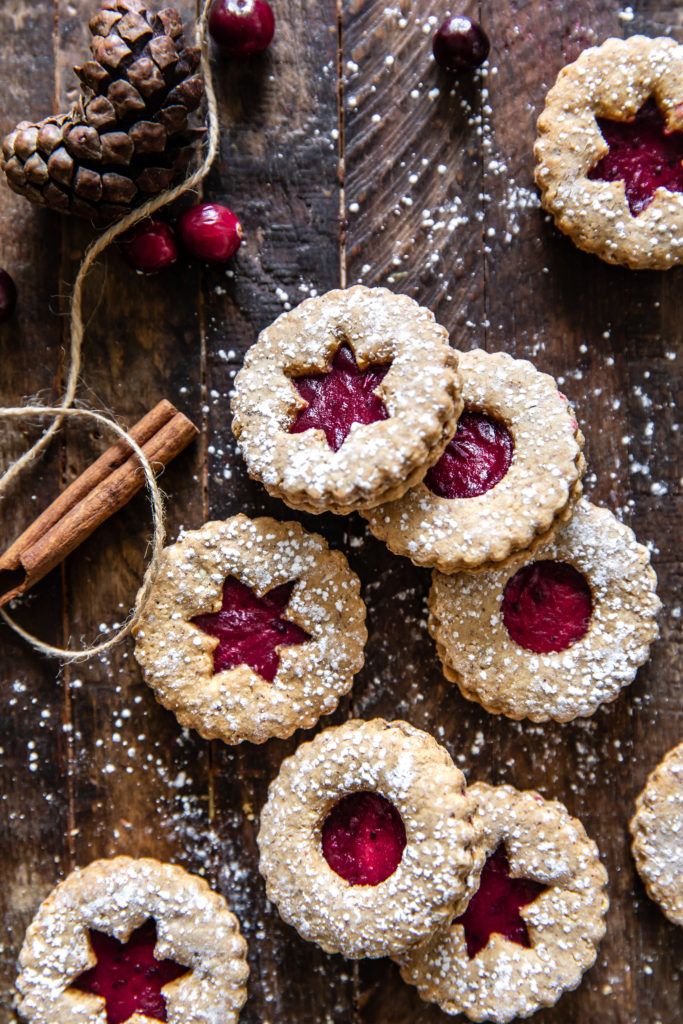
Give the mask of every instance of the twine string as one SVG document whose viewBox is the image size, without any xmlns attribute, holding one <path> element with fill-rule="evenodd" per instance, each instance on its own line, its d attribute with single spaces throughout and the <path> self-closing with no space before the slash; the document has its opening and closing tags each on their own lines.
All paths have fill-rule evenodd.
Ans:
<svg viewBox="0 0 683 1024">
<path fill-rule="evenodd" d="M 52 416 L 52 422 L 33 445 L 9 466 L 0 477 L 0 499 L 4 496 L 16 477 L 44 451 L 67 417 L 82 418 L 89 417 L 117 434 L 129 445 L 139 460 L 145 475 L 152 509 L 153 525 L 152 554 L 131 615 L 121 629 L 106 642 L 77 651 L 47 645 L 21 627 L 4 611 L 0 611 L 3 619 L 14 631 L 41 653 L 71 661 L 85 660 L 111 648 L 132 631 L 146 604 L 158 566 L 165 535 L 163 501 L 150 463 L 133 438 L 111 418 L 103 414 L 81 408 L 73 408 L 81 369 L 85 329 L 83 314 L 83 293 L 85 281 L 94 264 L 111 243 L 142 221 L 200 185 L 206 176 L 218 152 L 219 142 L 218 109 L 209 56 L 207 26 L 211 0 L 205 0 L 197 26 L 197 43 L 200 49 L 200 68 L 204 82 L 207 110 L 208 138 L 203 158 L 196 170 L 179 184 L 155 196 L 117 221 L 88 246 L 75 279 L 70 306 L 70 343 L 65 387 L 59 404 L 54 406 L 0 407 L 0 418 L 26 419 L 35 416 Z"/>
</svg>

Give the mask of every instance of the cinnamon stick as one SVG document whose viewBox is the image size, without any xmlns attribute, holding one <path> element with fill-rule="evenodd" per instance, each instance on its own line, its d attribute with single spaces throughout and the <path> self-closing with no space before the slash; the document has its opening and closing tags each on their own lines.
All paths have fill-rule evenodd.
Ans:
<svg viewBox="0 0 683 1024">
<path fill-rule="evenodd" d="M 25 593 L 93 533 L 95 529 L 121 508 L 144 486 L 145 478 L 139 460 L 124 441 L 120 440 L 105 452 L 48 507 L 0 557 L 0 607 Z M 157 474 L 197 436 L 198 430 L 191 421 L 164 399 L 129 430 L 129 434 L 140 446 Z"/>
</svg>

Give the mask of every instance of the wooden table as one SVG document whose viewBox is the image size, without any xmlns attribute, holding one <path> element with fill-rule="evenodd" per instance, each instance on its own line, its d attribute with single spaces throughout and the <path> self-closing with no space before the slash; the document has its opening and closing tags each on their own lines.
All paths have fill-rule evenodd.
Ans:
<svg viewBox="0 0 683 1024">
<path fill-rule="evenodd" d="M 629 856 L 626 826 L 637 790 L 664 752 L 683 737 L 681 682 L 681 442 L 676 421 L 683 377 L 681 273 L 629 273 L 577 252 L 541 214 L 532 182 L 533 124 L 560 66 L 605 37 L 640 32 L 683 36 L 683 10 L 672 0 L 641 0 L 622 10 L 618 0 L 480 2 L 478 13 L 493 40 L 490 75 L 452 85 L 437 74 L 428 50 L 432 26 L 445 11 L 437 0 L 276 0 L 277 40 L 266 58 L 244 66 L 216 65 L 222 133 L 221 152 L 204 192 L 240 213 L 246 241 L 229 270 L 183 265 L 153 280 L 136 277 L 113 249 L 90 277 L 87 299 L 88 327 L 81 397 L 131 423 L 162 397 L 168 397 L 202 425 L 202 439 L 165 474 L 171 533 L 238 512 L 294 515 L 248 480 L 232 442 L 228 402 L 234 374 L 257 332 L 286 308 L 343 282 L 386 285 L 430 305 L 457 347 L 510 350 L 557 376 L 578 412 L 587 440 L 587 494 L 621 514 L 653 548 L 664 608 L 652 659 L 626 694 L 586 722 L 539 726 L 488 716 L 444 680 L 424 623 L 429 576 L 367 536 L 360 518 L 300 517 L 344 550 L 363 579 L 370 631 L 366 666 L 334 721 L 353 715 L 403 717 L 441 738 L 470 778 L 534 788 L 564 801 L 596 838 L 609 871 L 612 906 L 599 960 L 580 988 L 534 1019 L 555 1024 L 674 1024 L 682 1018 L 683 937 L 646 898 Z M 256 833 L 268 782 L 300 740 L 229 748 L 182 731 L 142 682 L 128 643 L 107 658 L 62 670 L 1 628 L 2 887 L 2 1022 L 13 1020 L 11 988 L 23 932 L 43 896 L 74 866 L 117 853 L 152 854 L 205 874 L 229 899 L 249 940 L 252 974 L 244 1022 L 264 1024 L 433 1024 L 448 1018 L 420 1001 L 389 961 L 350 963 L 301 941 L 266 902 L 257 866 Z M 32 207 L 1 186 L 0 262 L 16 276 L 21 298 L 17 318 L 0 332 L 0 378 L 4 405 L 37 394 L 45 401 L 57 394 L 63 377 L 69 288 L 91 229 Z M 149 531 L 147 504 L 140 497 L 37 588 L 20 619 L 52 643 L 79 642 L 126 616 L 140 579 Z M 0 11 L 1 130 L 65 107 L 75 88 L 71 67 L 86 51 L 93 0 L 3 0 Z M 102 448 L 100 437 L 69 429 L 2 510 L 5 543 Z M 4 458 L 21 453 L 34 431 L 2 427 Z"/>
</svg>

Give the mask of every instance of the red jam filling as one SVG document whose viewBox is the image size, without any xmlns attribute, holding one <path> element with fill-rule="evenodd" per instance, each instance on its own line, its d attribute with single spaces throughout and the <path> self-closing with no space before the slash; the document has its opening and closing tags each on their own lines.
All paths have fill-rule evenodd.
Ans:
<svg viewBox="0 0 683 1024">
<path fill-rule="evenodd" d="M 508 582 L 504 590 L 502 605 L 503 622 L 513 641 L 528 650 L 538 653 L 546 653 L 563 651 L 582 638 L 587 632 L 592 612 L 592 597 L 590 588 L 584 576 L 570 564 L 549 560 L 541 560 L 523 566 Z"/>
<path fill-rule="evenodd" d="M 323 430 L 330 448 L 337 452 L 346 439 L 354 423 L 369 424 L 386 419 L 388 414 L 382 400 L 374 393 L 381 383 L 389 369 L 389 365 L 370 364 L 366 369 L 360 369 L 349 346 L 344 344 L 337 351 L 329 371 L 319 374 L 296 377 L 293 382 L 299 394 L 309 404 L 297 416 L 290 428 L 290 433 L 299 433 L 312 429 Z"/>
<path fill-rule="evenodd" d="M 156 922 L 151 918 L 132 933 L 128 941 L 124 943 L 109 935 L 95 931 L 89 931 L 89 939 L 98 963 L 74 980 L 72 987 L 80 991 L 94 994 L 106 1000 L 107 1024 L 123 1024 L 136 1012 L 161 1022 L 167 1022 L 166 1000 L 161 990 L 165 985 L 187 973 L 188 968 L 170 960 L 156 960 L 154 953 L 157 939 Z"/>
<path fill-rule="evenodd" d="M 289 603 L 295 584 L 291 582 L 274 588 L 259 598 L 251 589 L 232 577 L 228 577 L 224 584 L 221 611 L 196 616 L 190 621 L 210 636 L 218 638 L 219 642 L 214 651 L 214 674 L 246 664 L 265 680 L 273 682 L 280 663 L 279 647 L 303 644 L 311 639 L 310 635 L 294 623 L 281 617 Z"/>
<path fill-rule="evenodd" d="M 438 496 L 451 499 L 476 497 L 493 488 L 506 474 L 511 464 L 514 450 L 514 443 L 511 433 L 501 421 L 481 412 L 465 410 L 458 422 L 456 434 L 437 463 L 429 470 L 425 478 L 426 486 Z"/>
<path fill-rule="evenodd" d="M 350 794 L 342 798 L 332 809 L 325 820 L 322 830 L 322 852 L 329 866 L 339 875 L 353 885 L 377 885 L 392 875 L 401 861 L 406 844 L 406 832 L 401 816 L 392 803 L 381 795 L 367 790 Z"/>
<path fill-rule="evenodd" d="M 654 99 L 649 99 L 631 121 L 616 121 L 605 118 L 597 118 L 598 126 L 610 150 L 588 174 L 590 180 L 623 181 L 631 215 L 636 216 L 650 204 L 657 188 L 661 187 L 671 192 L 683 192 L 683 132 L 667 130 L 665 120 Z"/>
<path fill-rule="evenodd" d="M 520 909 L 530 904 L 548 888 L 544 885 L 529 879 L 511 877 L 506 847 L 502 843 L 487 860 L 482 871 L 479 887 L 463 915 L 453 922 L 464 927 L 468 955 L 471 960 L 486 947 L 492 934 L 499 934 L 523 947 L 530 948 L 531 943 L 526 923 L 519 913 Z"/>
</svg>

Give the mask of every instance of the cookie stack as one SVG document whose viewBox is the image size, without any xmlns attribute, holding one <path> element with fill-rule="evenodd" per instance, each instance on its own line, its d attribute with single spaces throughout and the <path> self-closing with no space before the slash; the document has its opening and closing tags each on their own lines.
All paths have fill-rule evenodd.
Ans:
<svg viewBox="0 0 683 1024">
<path fill-rule="evenodd" d="M 594 844 L 561 804 L 543 799 L 540 794 L 478 784 L 466 789 L 464 778 L 446 750 L 427 734 L 402 721 L 352 721 L 324 731 L 283 763 L 262 812 L 259 845 L 267 893 L 282 915 L 306 939 L 352 958 L 390 956 L 399 962 L 404 979 L 449 1013 L 464 1013 L 474 1020 L 508 1021 L 555 1003 L 563 991 L 577 986 L 585 970 L 594 963 L 605 928 L 607 876 Z"/>
<path fill-rule="evenodd" d="M 250 474 L 291 507 L 317 513 L 360 511 L 373 533 L 395 553 L 434 570 L 429 623 L 446 676 L 457 684 L 465 697 L 510 718 L 566 721 L 591 714 L 632 681 L 657 633 L 656 579 L 647 551 L 612 513 L 581 499 L 583 437 L 571 406 L 550 376 L 509 355 L 476 350 L 456 355 L 431 312 L 388 290 L 357 286 L 305 301 L 265 330 L 248 354 L 235 382 L 233 428 Z"/>
</svg>

